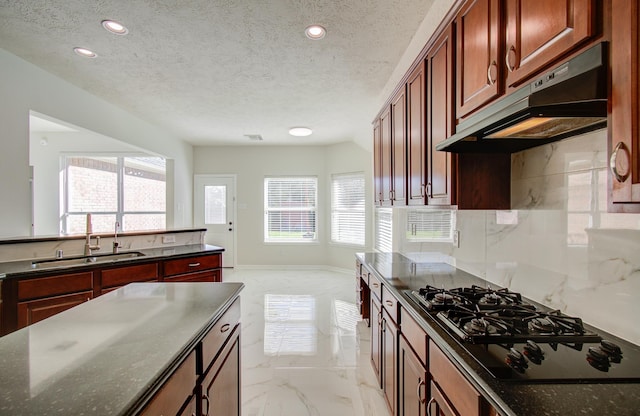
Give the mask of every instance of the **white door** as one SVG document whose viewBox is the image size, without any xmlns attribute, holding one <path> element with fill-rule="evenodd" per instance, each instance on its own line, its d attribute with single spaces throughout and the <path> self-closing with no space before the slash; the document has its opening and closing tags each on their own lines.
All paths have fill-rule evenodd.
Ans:
<svg viewBox="0 0 640 416">
<path fill-rule="evenodd" d="M 204 243 L 224 247 L 222 267 L 235 267 L 235 261 L 235 176 L 209 175 L 194 175 L 194 226 L 200 228 L 206 228 L 205 239 Z"/>
</svg>

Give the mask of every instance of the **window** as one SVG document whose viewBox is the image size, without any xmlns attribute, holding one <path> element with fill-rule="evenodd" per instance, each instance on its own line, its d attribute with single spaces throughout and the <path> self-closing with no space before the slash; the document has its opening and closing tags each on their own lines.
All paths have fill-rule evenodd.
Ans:
<svg viewBox="0 0 640 416">
<path fill-rule="evenodd" d="M 351 174 L 341 174 L 332 176 L 331 230 L 331 241 L 337 243 L 351 244 L 363 246 L 365 242 L 365 181 L 363 173 L 353 173 Z"/>
<path fill-rule="evenodd" d="M 265 208 L 264 230 L 265 242 L 317 242 L 317 177 L 267 177 L 264 182 Z"/>
<path fill-rule="evenodd" d="M 408 241 L 443 242 L 449 242 L 453 241 L 454 218 L 454 210 L 449 210 L 412 209 L 407 212 L 407 224 L 406 237 Z"/>
<path fill-rule="evenodd" d="M 375 245 L 376 250 L 383 252 L 392 252 L 393 242 L 393 213 L 392 209 L 386 208 L 376 208 L 376 221 L 375 230 L 376 234 Z"/>
<path fill-rule="evenodd" d="M 62 156 L 63 167 L 60 179 L 62 192 L 60 225 L 62 234 L 77 234 L 86 232 L 86 213 L 92 213 L 93 232 L 113 232 L 116 220 L 119 224 L 122 231 L 166 229 L 166 170 L 165 159 L 156 157 L 66 156 Z"/>
</svg>

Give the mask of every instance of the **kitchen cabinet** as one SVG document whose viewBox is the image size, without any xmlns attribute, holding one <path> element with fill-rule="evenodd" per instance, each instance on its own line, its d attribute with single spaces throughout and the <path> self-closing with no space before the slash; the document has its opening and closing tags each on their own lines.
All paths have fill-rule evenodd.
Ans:
<svg viewBox="0 0 640 416">
<path fill-rule="evenodd" d="M 374 206 L 382 206 L 382 197 L 383 193 L 382 188 L 382 175 L 381 156 L 382 150 L 380 118 L 375 119 L 373 125 L 373 167 L 374 199 Z"/>
<path fill-rule="evenodd" d="M 196 370 L 197 353 L 194 349 L 171 375 L 140 413 L 141 416 L 173 415 L 189 414 L 182 411 L 190 405 L 194 398 L 194 391 L 197 379 Z"/>
<path fill-rule="evenodd" d="M 609 198 L 609 210 L 613 212 L 640 212 L 640 81 L 640 36 L 638 30 L 640 26 L 640 7 L 637 1 L 612 0 L 611 49 L 611 86 L 611 93 L 608 142 L 610 167 L 609 178 L 610 193 Z"/>
<path fill-rule="evenodd" d="M 425 107 L 426 101 L 425 66 L 425 62 L 421 61 L 419 65 L 415 68 L 408 78 L 406 86 L 407 96 L 407 109 L 406 113 L 407 121 L 407 180 L 408 184 L 407 199 L 407 205 L 424 205 L 426 201 L 427 173 L 427 152 L 426 129 L 426 111 Z"/>
<path fill-rule="evenodd" d="M 380 387 L 382 386 L 381 369 L 381 364 L 382 360 L 381 356 L 382 346 L 382 311 L 381 302 L 377 295 L 372 291 L 370 299 L 370 311 L 372 319 L 371 325 L 371 354 L 370 361 L 377 380 Z"/>
<path fill-rule="evenodd" d="M 411 316 L 406 309 L 400 307 L 400 330 L 398 356 L 398 398 L 399 408 L 398 415 L 404 416 L 419 415 L 425 415 L 427 410 L 427 404 L 429 396 L 429 384 L 427 352 L 428 338 L 424 331 Z"/>
<path fill-rule="evenodd" d="M 101 279 L 100 288 L 101 295 L 110 291 L 134 282 L 153 281 L 158 281 L 159 275 L 158 262 L 151 262 L 153 263 L 140 264 L 109 268 L 104 268 L 96 273 L 99 273 Z"/>
<path fill-rule="evenodd" d="M 388 407 L 392 416 L 396 415 L 397 393 L 397 351 L 398 339 L 397 310 L 398 306 L 395 298 L 383 285 L 382 298 L 381 342 L 381 350 L 380 354 L 382 362 L 381 364 L 382 372 L 381 376 L 383 393 Z"/>
<path fill-rule="evenodd" d="M 401 335 L 399 339 L 398 362 L 399 379 L 398 392 L 399 405 L 398 412 L 398 416 L 422 416 L 426 415 L 426 405 L 429 392 L 428 379 L 428 374 L 427 370 L 420 361 L 409 345 L 405 337 Z"/>
<path fill-rule="evenodd" d="M 406 91 L 403 86 L 391 101 L 391 140 L 392 144 L 391 151 L 392 164 L 391 189 L 391 204 L 395 206 L 400 205 L 406 205 L 407 174 L 406 169 L 407 146 L 406 123 Z"/>
<path fill-rule="evenodd" d="M 428 84 L 426 97 L 428 154 L 426 195 L 428 205 L 455 205 L 457 201 L 455 190 L 457 156 L 450 153 L 437 151 L 436 146 L 453 134 L 454 124 L 453 81 L 454 72 L 453 65 L 454 46 L 451 26 L 449 25 L 443 32 L 427 53 L 426 59 Z"/>
<path fill-rule="evenodd" d="M 499 0 L 470 0 L 462 8 L 456 18 L 457 41 L 456 118 L 462 119 L 504 94 L 516 89 L 542 71 L 559 62 L 566 55 L 589 42 L 601 28 L 596 19 L 596 0 L 507 0 L 503 3 Z"/>
<path fill-rule="evenodd" d="M 201 403 L 202 409 L 199 414 L 204 416 L 211 415 L 217 415 L 240 416 L 241 403 L 240 400 L 240 353 L 239 328 L 234 328 L 229 339 L 217 358 L 209 369 L 205 374 L 201 383 L 202 395 L 202 399 Z"/>
<path fill-rule="evenodd" d="M 391 117 L 390 108 L 386 107 L 381 114 L 377 123 L 379 127 L 378 129 L 377 152 L 375 152 L 378 160 L 377 164 L 378 168 L 374 175 L 379 178 L 379 185 L 378 206 L 392 206 L 392 189 L 393 183 L 392 174 L 392 146 Z"/>
<path fill-rule="evenodd" d="M 16 320 L 15 329 L 22 328 L 54 315 L 93 298 L 93 272 L 81 272 L 79 273 L 72 273 L 26 280 L 16 282 L 17 291 Z"/>
<path fill-rule="evenodd" d="M 457 37 L 456 60 L 456 112 L 457 118 L 463 118 L 480 107 L 503 94 L 504 90 L 503 71 L 503 66 L 501 58 L 503 41 L 501 0 L 470 0 L 461 9 L 455 20 Z"/>
<path fill-rule="evenodd" d="M 370 293 L 368 285 L 368 279 L 360 262 L 356 260 L 356 304 L 358 308 L 359 313 L 363 320 L 367 321 L 368 325 L 370 325 Z"/>
<path fill-rule="evenodd" d="M 221 262 L 222 256 L 219 253 L 203 255 L 186 258 L 163 260 L 163 281 L 221 281 L 221 276 L 220 272 L 222 266 Z"/>
<path fill-rule="evenodd" d="M 528 0 L 506 0 L 506 29 L 505 58 L 507 87 L 516 87 L 536 73 L 544 69 L 564 55 L 593 36 L 596 30 L 595 13 L 595 0 L 537 0 L 533 2 Z"/>
<path fill-rule="evenodd" d="M 473 416 L 494 415 L 495 411 L 485 400 L 479 392 L 474 388 L 436 345 L 431 340 L 429 343 L 429 369 L 432 379 L 431 395 L 429 406 L 434 407 L 438 409 L 436 414 L 447 415 L 458 415 Z"/>
</svg>

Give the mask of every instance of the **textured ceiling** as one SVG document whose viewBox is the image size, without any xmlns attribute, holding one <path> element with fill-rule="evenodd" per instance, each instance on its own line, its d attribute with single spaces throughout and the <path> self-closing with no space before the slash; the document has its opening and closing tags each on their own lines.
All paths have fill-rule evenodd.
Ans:
<svg viewBox="0 0 640 416">
<path fill-rule="evenodd" d="M 380 94 L 431 5 L 432 0 L 131 0 L 92 1 L 88 0 L 0 0 L 0 47 L 154 124 L 195 145 L 220 144 L 255 144 L 243 135 L 261 134 L 265 144 L 322 144 L 353 140 L 358 134 L 368 130 L 381 102 Z M 112 35 L 99 24 L 104 19 L 118 20 L 129 28 L 128 36 Z M 311 24 L 322 24 L 328 32 L 324 40 L 314 41 L 305 38 L 304 29 Z M 292 126 L 308 126 L 315 134 L 306 138 L 292 138 L 286 132 Z M 95 59 L 79 58 L 71 49 L 77 46 L 88 48 L 100 55 Z"/>
</svg>

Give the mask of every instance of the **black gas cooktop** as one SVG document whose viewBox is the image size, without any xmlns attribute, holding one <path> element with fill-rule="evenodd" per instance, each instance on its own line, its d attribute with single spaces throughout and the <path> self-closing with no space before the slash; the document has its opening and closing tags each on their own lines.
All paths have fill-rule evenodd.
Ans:
<svg viewBox="0 0 640 416">
<path fill-rule="evenodd" d="M 496 289 L 473 286 L 445 290 L 429 286 L 407 293 L 425 311 L 486 369 L 496 378 L 517 381 L 546 382 L 640 382 L 640 348 L 626 343 L 624 348 L 584 326 L 582 319 L 566 315 L 557 310 L 543 310 L 524 300 L 520 294 L 506 289 Z"/>
</svg>

